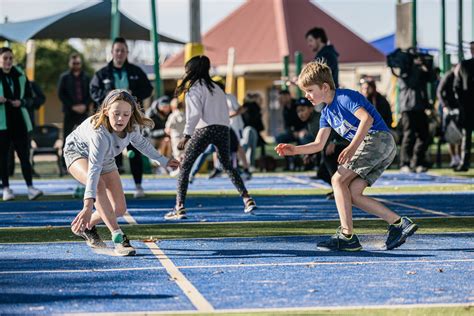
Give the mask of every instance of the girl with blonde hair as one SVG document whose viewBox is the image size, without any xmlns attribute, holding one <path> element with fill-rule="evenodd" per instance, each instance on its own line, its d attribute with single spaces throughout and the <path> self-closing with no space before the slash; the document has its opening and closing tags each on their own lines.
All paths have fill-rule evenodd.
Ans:
<svg viewBox="0 0 474 316">
<path fill-rule="evenodd" d="M 96 225 L 103 221 L 111 233 L 116 255 L 126 256 L 134 255 L 135 251 L 126 235 L 122 231 L 118 225 L 117 218 L 124 215 L 127 209 L 124 193 L 114 157 L 121 153 L 130 143 L 143 154 L 156 161 L 161 165 L 175 169 L 179 166 L 179 162 L 173 159 L 169 160 L 158 153 L 148 140 L 141 135 L 141 128 L 153 126 L 153 122 L 144 116 L 133 96 L 125 90 L 116 89 L 111 91 L 104 100 L 96 114 L 86 120 L 80 125 L 65 139 L 64 156 L 69 173 L 77 180 L 86 186 L 84 197 L 84 206 L 71 224 L 73 233 L 85 240 L 91 248 L 102 248 L 106 247 L 97 232 Z M 94 204 L 97 211 L 93 212 Z"/>
</svg>

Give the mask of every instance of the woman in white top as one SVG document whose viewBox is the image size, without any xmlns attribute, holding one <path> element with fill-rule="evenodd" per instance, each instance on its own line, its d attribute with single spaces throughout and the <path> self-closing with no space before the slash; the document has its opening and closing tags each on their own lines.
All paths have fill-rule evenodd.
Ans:
<svg viewBox="0 0 474 316">
<path fill-rule="evenodd" d="M 232 165 L 230 158 L 230 144 L 229 115 L 225 93 L 211 78 L 209 74 L 210 66 L 210 61 L 208 57 L 202 55 L 191 58 L 185 65 L 185 74 L 180 84 L 175 91 L 176 97 L 185 92 L 186 116 L 186 123 L 184 131 L 184 137 L 178 145 L 178 149 L 185 149 L 184 157 L 181 163 L 181 169 L 178 179 L 176 204 L 173 210 L 165 215 L 165 219 L 186 219 L 186 211 L 184 206 L 189 180 L 189 175 L 194 162 L 210 143 L 216 146 L 219 160 L 243 199 L 246 213 L 252 212 L 256 207 L 256 203 L 250 196 L 238 172 Z"/>
<path fill-rule="evenodd" d="M 84 197 L 84 206 L 72 223 L 72 231 L 77 235 L 85 239 L 89 247 L 102 248 L 106 246 L 98 234 L 95 226 L 103 221 L 111 232 L 116 254 L 121 255 L 134 255 L 135 251 L 117 223 L 117 217 L 123 216 L 126 212 L 126 202 L 120 178 L 114 157 L 130 144 L 151 159 L 158 161 L 160 165 L 175 168 L 179 167 L 179 162 L 173 159 L 169 160 L 159 154 L 149 142 L 141 133 L 140 129 L 145 126 L 152 126 L 153 122 L 142 113 L 134 97 L 128 91 L 116 89 L 110 92 L 104 100 L 101 107 L 96 114 L 86 120 L 80 125 L 65 139 L 64 156 L 69 173 L 77 180 L 86 186 Z M 97 211 L 93 213 L 94 204 Z"/>
</svg>

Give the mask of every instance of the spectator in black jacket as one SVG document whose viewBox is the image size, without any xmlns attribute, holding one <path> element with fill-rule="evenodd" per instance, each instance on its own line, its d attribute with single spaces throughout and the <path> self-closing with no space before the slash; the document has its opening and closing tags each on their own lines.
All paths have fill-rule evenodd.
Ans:
<svg viewBox="0 0 474 316">
<path fill-rule="evenodd" d="M 446 73 L 440 80 L 436 93 L 439 100 L 439 105 L 442 109 L 443 117 L 443 135 L 446 130 L 448 125 L 454 123 L 460 129 L 459 121 L 460 117 L 459 104 L 456 98 L 454 88 L 455 72 L 454 67 Z M 457 168 L 461 163 L 461 143 L 450 143 L 447 139 L 449 152 L 451 157 L 450 167 Z"/>
<path fill-rule="evenodd" d="M 247 160 L 252 167 L 255 167 L 255 154 L 257 145 L 261 147 L 261 157 L 265 156 L 265 141 L 261 135 L 261 133 L 264 129 L 264 125 L 262 119 L 261 106 L 262 98 L 260 94 L 251 92 L 247 93 L 242 106 L 243 107 L 242 118 L 244 122 L 244 128 L 242 134 L 241 144 L 246 154 Z"/>
<path fill-rule="evenodd" d="M 431 108 L 428 96 L 428 82 L 434 81 L 435 77 L 433 71 L 426 67 L 420 57 L 416 56 L 410 68 L 405 72 L 401 74 L 398 80 L 399 88 L 399 100 L 401 115 L 402 137 L 400 155 L 400 167 L 402 172 L 406 172 L 415 171 L 419 173 L 427 171 L 428 167 L 426 160 L 426 153 L 428 149 L 430 137 L 428 117 L 425 111 Z"/>
<path fill-rule="evenodd" d="M 144 100 L 151 96 L 153 88 L 144 71 L 139 67 L 128 62 L 128 46 L 124 38 L 118 37 L 113 41 L 112 48 L 112 55 L 113 59 L 107 65 L 96 72 L 90 84 L 90 90 L 92 98 L 98 108 L 102 102 L 110 91 L 114 89 L 126 89 L 134 96 L 141 105 Z M 144 196 L 144 192 L 142 187 L 143 165 L 141 153 L 130 144 L 127 148 L 129 152 L 130 161 L 130 165 L 136 188 L 134 195 L 136 199 Z M 122 154 L 116 157 L 117 167 L 123 172 Z"/>
<path fill-rule="evenodd" d="M 34 81 L 29 81 L 31 93 L 31 98 L 27 99 L 26 107 L 28 111 L 33 128 L 36 124 L 35 119 L 35 111 L 39 109 L 45 102 L 46 98 L 42 90 L 38 84 Z M 12 143 L 9 150 L 8 165 L 9 175 L 12 176 L 14 175 L 15 163 L 14 148 Z M 35 178 L 40 176 L 37 174 L 32 165 L 32 174 Z"/>
<path fill-rule="evenodd" d="M 382 118 L 388 127 L 391 128 L 393 120 L 391 108 L 389 103 L 386 98 L 377 91 L 376 83 L 374 79 L 370 77 L 366 77 L 361 79 L 360 83 L 361 85 L 361 92 L 368 100 L 372 104 L 373 104 L 382 117 Z"/>
<path fill-rule="evenodd" d="M 283 132 L 276 136 L 276 143 L 290 143 L 295 142 L 299 145 L 307 144 L 315 139 L 312 135 L 308 136 L 305 129 L 306 123 L 304 122 L 298 117 L 296 108 L 298 107 L 295 102 L 291 97 L 290 92 L 286 90 L 281 90 L 279 97 L 279 103 L 283 110 L 282 114 L 283 116 L 284 128 Z M 285 156 L 286 166 L 285 170 L 295 170 L 295 157 L 291 156 Z"/>
<path fill-rule="evenodd" d="M 330 67 L 335 85 L 336 89 L 339 85 L 338 76 L 339 71 L 338 64 L 338 58 L 339 54 L 335 49 L 333 45 L 330 44 L 324 28 L 314 27 L 306 33 L 305 37 L 307 44 L 312 50 L 315 54 L 315 60 L 320 60 L 326 63 Z"/>
<path fill-rule="evenodd" d="M 460 64 L 458 74 L 455 79 L 454 85 L 456 94 L 460 107 L 460 122 L 462 129 L 463 136 L 462 143 L 461 165 L 454 171 L 462 171 L 460 172 L 468 171 L 470 167 L 470 162 L 472 142 L 472 133 L 474 126 L 474 41 L 470 42 L 471 59 L 462 61 Z"/>
<path fill-rule="evenodd" d="M 146 112 L 146 116 L 154 121 L 154 127 L 150 131 L 149 136 L 151 139 L 154 146 L 159 150 L 162 155 L 167 156 L 171 156 L 171 143 L 170 138 L 167 134 L 165 130 L 167 120 L 170 115 L 171 111 L 171 99 L 167 96 L 163 96 L 152 102 L 150 107 Z"/>
<path fill-rule="evenodd" d="M 32 129 L 32 125 L 27 107 L 31 94 L 30 85 L 25 75 L 21 69 L 13 66 L 13 61 L 14 57 L 12 49 L 5 47 L 0 48 L 0 155 L 0 176 L 2 181 L 3 193 L 3 200 L 7 201 L 15 199 L 15 195 L 9 186 L 8 161 L 8 151 L 12 143 L 20 161 L 22 173 L 28 188 L 28 197 L 31 201 L 41 196 L 43 192 L 33 187 L 32 174 L 32 169 L 30 159 L 30 141 L 29 134 Z"/>
<path fill-rule="evenodd" d="M 63 135 L 63 140 L 79 125 L 88 117 L 92 100 L 90 96 L 89 89 L 90 78 L 85 73 L 82 68 L 82 59 L 80 55 L 74 52 L 69 59 L 69 70 L 61 74 L 58 84 L 58 96 L 62 103 L 62 110 L 64 114 Z"/>
</svg>

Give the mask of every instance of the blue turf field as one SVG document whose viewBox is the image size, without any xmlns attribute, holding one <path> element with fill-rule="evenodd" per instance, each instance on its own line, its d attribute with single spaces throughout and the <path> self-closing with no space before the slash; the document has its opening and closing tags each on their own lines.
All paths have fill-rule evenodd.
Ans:
<svg viewBox="0 0 474 316">
<path fill-rule="evenodd" d="M 329 185 L 320 180 L 311 180 L 309 174 L 302 175 L 256 175 L 252 180 L 245 182 L 250 192 L 253 190 L 269 190 L 323 188 L 330 189 Z M 428 174 L 407 174 L 392 172 L 387 172 L 375 183 L 374 187 L 397 187 L 410 186 L 439 185 L 474 184 L 474 179 L 470 178 L 461 178 L 440 176 Z M 56 195 L 61 194 L 72 195 L 77 185 L 76 180 L 68 179 L 43 180 L 39 179 L 34 181 L 34 185 L 45 192 L 46 195 Z M 189 188 L 190 192 L 195 190 L 212 192 L 224 190 L 235 190 L 230 180 L 226 177 L 218 178 L 210 180 L 201 177 L 195 179 L 194 183 L 190 184 Z M 146 192 L 176 192 L 176 178 L 156 178 L 154 179 L 143 179 L 143 187 Z M 11 181 L 11 187 L 15 193 L 24 195 L 28 192 L 24 181 L 19 180 Z M 122 181 L 125 192 L 129 193 L 133 192 L 134 188 L 133 180 L 125 177 Z"/>
<path fill-rule="evenodd" d="M 254 310 L 258 311 L 368 307 L 474 305 L 474 234 L 415 235 L 402 247 L 393 251 L 381 251 L 385 236 L 360 236 L 365 251 L 354 253 L 319 252 L 314 245 L 326 236 L 164 240 L 157 243 L 132 242 L 138 249 L 137 257 L 125 258 L 112 256 L 111 249 L 93 252 L 83 242 L 19 244 L 0 244 L 0 314 L 49 314 L 71 312 L 161 312 L 230 310 Z M 231 222 L 264 221 L 334 220 L 338 217 L 334 201 L 327 201 L 323 195 L 293 196 L 264 196 L 255 198 L 260 208 L 252 215 L 244 214 L 241 198 L 235 197 L 188 197 L 187 204 L 189 219 L 183 222 Z M 48 201 L 48 195 L 71 194 L 77 184 L 71 180 L 35 181 L 46 194 L 40 201 L 17 201 L 0 203 L 0 227 L 68 226 L 82 206 L 82 200 Z M 380 200 L 399 213 L 413 217 L 458 217 L 474 215 L 474 192 L 450 193 L 375 195 Z M 130 216 L 120 222 L 144 224 L 165 223 L 163 216 L 174 204 L 174 198 L 127 200 Z M 308 175 L 258 176 L 247 183 L 250 190 L 328 188 L 324 183 L 310 180 Z M 383 187 L 416 186 L 433 185 L 474 184 L 472 179 L 440 177 L 429 175 L 386 173 L 376 184 Z M 233 189 L 228 177 L 210 181 L 200 177 L 189 190 L 210 191 Z M 175 191 L 175 178 L 145 179 L 145 191 Z M 23 181 L 14 181 L 13 189 L 19 194 L 26 193 Z M 354 218 L 374 218 L 364 212 L 354 208 Z M 126 192 L 133 192 L 132 180 L 123 180 Z"/>
<path fill-rule="evenodd" d="M 144 243 L 135 242 L 139 255 L 133 258 L 114 257 L 94 253 L 82 243 L 68 243 L 0 245 L 0 314 L 17 313 L 47 314 L 69 312 L 113 312 L 166 311 L 242 309 L 271 309 L 374 306 L 425 304 L 474 304 L 474 234 L 441 234 L 437 235 L 415 235 L 401 248 L 388 252 L 379 249 L 384 240 L 384 236 L 360 236 L 365 251 L 354 253 L 319 252 L 314 245 L 325 236 L 168 240 L 159 242 L 158 246 L 164 253 L 160 258 L 169 258 L 167 270 Z M 177 269 L 195 289 L 185 292 L 181 278 L 174 275 Z M 175 271 L 169 268 L 170 262 Z"/>
<path fill-rule="evenodd" d="M 190 197 L 187 202 L 188 218 L 186 222 L 278 221 L 313 220 L 337 220 L 338 216 L 334 201 L 325 199 L 321 194 L 313 196 L 289 196 L 283 197 L 277 196 L 257 197 L 256 200 L 259 206 L 254 215 L 244 214 L 242 200 L 237 197 Z M 38 201 L 33 203 L 28 201 L 8 203 L 0 203 L 0 227 L 57 226 L 68 226 L 82 207 L 82 200 L 74 200 L 72 201 Z M 455 193 L 457 194 L 397 195 L 376 195 L 392 209 L 400 214 L 415 217 L 437 217 L 474 216 L 474 194 L 468 193 Z M 164 214 L 170 210 L 174 204 L 174 199 L 170 198 L 160 198 L 162 199 L 128 200 L 128 211 L 137 224 L 152 224 L 169 222 L 163 219 Z M 374 218 L 373 216 L 354 208 L 354 218 Z M 121 218 L 120 223 L 126 223 L 125 219 Z"/>
</svg>

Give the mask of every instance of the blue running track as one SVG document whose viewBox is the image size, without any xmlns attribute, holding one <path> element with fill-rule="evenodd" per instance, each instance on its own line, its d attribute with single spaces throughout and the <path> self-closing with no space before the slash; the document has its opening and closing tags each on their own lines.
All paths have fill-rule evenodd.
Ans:
<svg viewBox="0 0 474 316">
<path fill-rule="evenodd" d="M 160 248 L 163 254 L 156 256 L 145 243 L 135 241 L 134 245 L 138 248 L 138 256 L 125 258 L 94 253 L 83 243 L 15 244 L 0 244 L 0 314 L 41 314 L 87 312 L 162 312 L 229 310 L 235 311 L 253 309 L 257 310 L 320 309 L 334 307 L 390 306 L 411 305 L 453 304 L 472 305 L 474 301 L 474 234 L 441 234 L 437 235 L 415 235 L 400 248 L 393 251 L 380 251 L 385 236 L 360 236 L 365 251 L 353 253 L 323 252 L 316 249 L 315 244 L 326 236 L 168 240 L 150 245 Z M 184 290 L 184 280 L 192 284 L 191 290 Z"/>
</svg>

